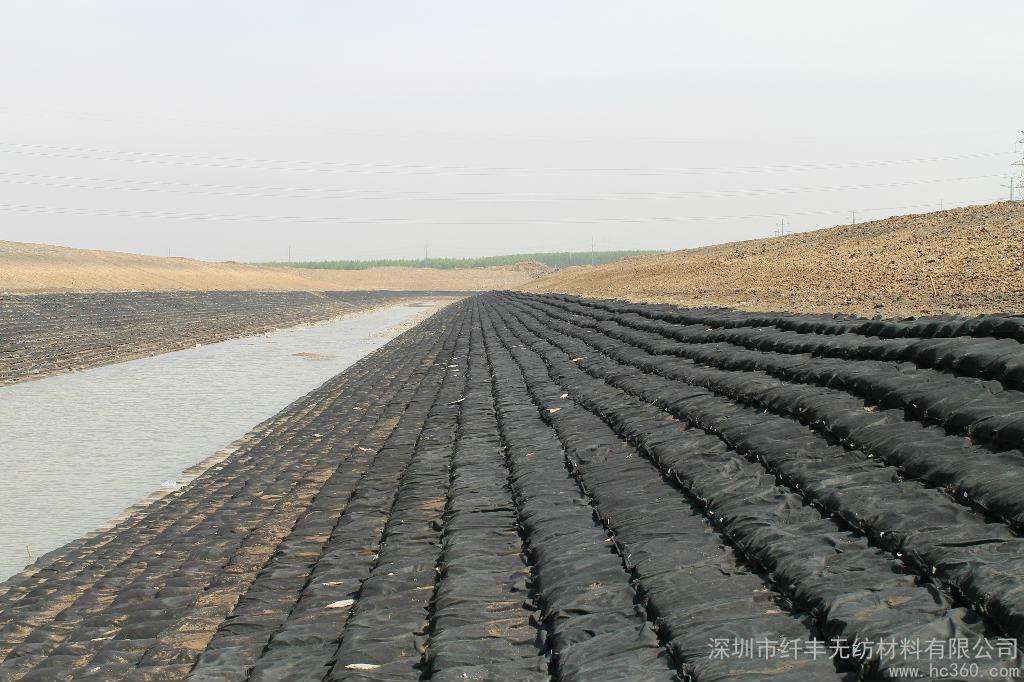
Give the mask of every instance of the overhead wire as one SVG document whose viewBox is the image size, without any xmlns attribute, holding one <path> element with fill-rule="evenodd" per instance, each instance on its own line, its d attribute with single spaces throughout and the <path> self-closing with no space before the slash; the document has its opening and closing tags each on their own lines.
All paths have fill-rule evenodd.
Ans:
<svg viewBox="0 0 1024 682">
<path fill-rule="evenodd" d="M 620 216 L 592 216 L 565 218 L 503 218 L 489 217 L 457 218 L 428 218 L 276 215 L 186 212 L 151 209 L 110 209 L 24 204 L 0 203 L 0 212 L 26 214 L 78 215 L 101 217 L 122 217 L 148 219 L 232 222 L 261 222 L 360 225 L 399 225 L 478 226 L 558 225 L 645 224 L 756 219 L 773 219 L 782 216 L 819 216 L 848 214 L 850 209 L 826 209 L 722 215 L 692 215 L 624 217 Z M 919 208 L 936 208 L 935 202 L 896 206 L 853 209 L 862 213 L 878 211 L 903 210 Z M 984 199 L 961 201 L 960 205 L 991 202 L 998 199 L 988 197 Z"/>
<path fill-rule="evenodd" d="M 1010 156 L 1009 152 L 977 152 L 961 154 L 897 159 L 882 159 L 836 162 L 799 162 L 768 164 L 759 166 L 709 167 L 555 167 L 477 166 L 462 164 L 432 164 L 417 162 L 321 161 L 246 158 L 163 152 L 126 151 L 86 147 L 34 144 L 0 141 L 0 151 L 17 155 L 121 162 L 125 163 L 311 173 L 348 173 L 352 174 L 423 175 L 449 174 L 470 176 L 477 175 L 585 174 L 641 176 L 677 175 L 747 174 L 836 170 L 922 164 Z"/>
</svg>

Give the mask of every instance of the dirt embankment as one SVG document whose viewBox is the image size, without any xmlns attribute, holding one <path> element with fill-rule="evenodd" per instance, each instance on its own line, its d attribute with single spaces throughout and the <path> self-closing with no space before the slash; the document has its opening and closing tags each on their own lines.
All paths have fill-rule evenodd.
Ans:
<svg viewBox="0 0 1024 682">
<path fill-rule="evenodd" d="M 192 291 L 241 290 L 314 291 L 395 290 L 469 291 L 513 288 L 521 286 L 540 275 L 550 272 L 550 268 L 538 263 L 522 263 L 509 267 L 444 270 L 428 268 L 379 268 L 364 270 L 320 270 L 262 266 L 230 262 L 210 262 L 181 258 L 166 258 L 123 253 L 75 249 L 58 246 L 0 241 L 0 292 L 19 293 L 120 291 Z"/>
<path fill-rule="evenodd" d="M 746 241 L 630 259 L 594 268 L 577 266 L 527 284 L 525 290 L 677 304 L 684 306 L 724 306 L 747 310 L 784 310 L 796 312 L 845 312 L 869 316 L 1002 312 L 1024 312 L 1024 202 L 1006 202 L 918 215 L 910 215 L 774 238 Z"/>
</svg>

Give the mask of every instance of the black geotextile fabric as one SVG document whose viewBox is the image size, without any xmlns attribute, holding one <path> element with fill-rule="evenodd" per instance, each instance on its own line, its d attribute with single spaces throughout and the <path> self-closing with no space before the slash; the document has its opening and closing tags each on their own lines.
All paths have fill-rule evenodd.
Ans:
<svg viewBox="0 0 1024 682">
<path fill-rule="evenodd" d="M 934 367 L 969 376 L 1000 380 L 1012 387 L 1024 388 L 1024 352 L 1020 349 L 1024 338 L 1024 316 L 998 316 L 927 318 L 906 321 L 868 320 L 843 316 L 803 315 L 780 313 L 754 313 L 716 309 L 680 309 L 673 306 L 584 299 L 563 295 L 547 295 L 542 298 L 551 303 L 581 305 L 624 322 L 628 319 L 654 325 L 655 330 L 684 328 L 688 334 L 706 333 L 701 339 L 707 341 L 723 340 L 768 350 L 840 357 L 916 363 L 924 367 Z"/>
<path fill-rule="evenodd" d="M 0 296 L 0 386 L 42 376 L 87 368 L 273 330 L 278 328 L 330 319 L 342 314 L 401 299 L 446 295 L 454 293 L 389 291 L 315 292 L 201 291 L 174 292 L 67 293 Z"/>
<path fill-rule="evenodd" d="M 858 368 L 856 362 L 828 361 L 834 368 L 820 369 L 821 361 L 811 358 L 745 351 L 725 344 L 688 344 L 607 321 L 596 323 L 579 314 L 567 315 L 556 309 L 539 306 L 548 316 L 544 322 L 574 338 L 582 339 L 612 359 L 655 375 L 709 388 L 738 402 L 796 419 L 844 444 L 858 448 L 938 486 L 946 486 L 967 501 L 1007 521 L 1016 528 L 1024 517 L 1024 472 L 1013 466 L 1024 457 L 1020 451 L 994 453 L 1008 445 L 1019 446 L 1019 439 L 1002 442 L 992 434 L 1008 434 L 1007 419 L 981 413 L 992 403 L 972 398 L 970 391 L 956 391 L 949 385 L 963 380 L 928 371 L 943 388 L 928 385 L 918 372 L 881 367 Z M 1018 391 L 1001 392 L 1002 410 L 1014 424 L 1024 404 Z M 970 434 L 973 440 L 990 445 L 988 449 L 951 434 Z M 966 413 L 979 418 L 974 422 L 961 419 Z M 888 392 L 872 393 L 879 385 Z M 927 428 L 927 424 L 940 424 L 943 428 Z"/>
<path fill-rule="evenodd" d="M 982 338 L 1006 338 L 1024 341 L 1024 316 L 1008 314 L 1004 315 L 982 315 L 971 318 L 956 316 L 930 316 L 900 320 L 866 319 L 846 315 L 800 314 L 777 312 L 764 313 L 746 312 L 720 308 L 682 309 L 668 304 L 641 304 L 610 300 L 585 299 L 574 296 L 552 294 L 548 298 L 570 301 L 582 301 L 618 313 L 635 312 L 653 319 L 660 319 L 678 324 L 705 324 L 716 327 L 775 327 L 786 330 L 823 334 L 837 334 L 846 332 L 886 338 L 910 337 L 927 338 L 945 338 L 963 336 Z"/>
<path fill-rule="evenodd" d="M 0 680 L 107 679 L 287 680 L 510 679 L 607 680 L 889 679 L 900 674 L 926 679 L 1003 679 L 1017 672 L 1016 642 L 1024 635 L 1024 461 L 1019 434 L 1024 402 L 1016 389 L 1017 317 L 886 322 L 836 317 L 689 309 L 498 292 L 453 304 L 255 429 L 237 452 L 186 487 L 108 530 L 71 543 L 0 587 Z M 924 655 L 903 643 L 943 643 Z"/>
</svg>

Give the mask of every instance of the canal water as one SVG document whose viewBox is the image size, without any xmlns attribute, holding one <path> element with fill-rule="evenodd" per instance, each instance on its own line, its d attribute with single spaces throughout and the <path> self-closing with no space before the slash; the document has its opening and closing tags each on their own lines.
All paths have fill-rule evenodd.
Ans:
<svg viewBox="0 0 1024 682">
<path fill-rule="evenodd" d="M 175 487 L 181 472 L 229 445 L 250 429 L 388 341 L 431 310 L 426 302 L 394 307 L 254 337 L 243 338 L 0 388 L 0 578 L 0 582 L 23 568 L 35 558 L 105 524 L 109 519 L 161 487 Z"/>
</svg>

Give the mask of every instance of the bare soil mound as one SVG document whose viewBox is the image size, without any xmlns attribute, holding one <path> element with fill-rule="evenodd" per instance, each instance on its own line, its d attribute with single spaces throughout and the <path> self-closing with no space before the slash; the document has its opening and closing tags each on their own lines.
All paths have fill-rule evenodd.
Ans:
<svg viewBox="0 0 1024 682">
<path fill-rule="evenodd" d="M 395 290 L 468 291 L 516 288 L 551 270 L 542 264 L 524 263 L 509 267 L 475 268 L 444 270 L 429 268 L 378 268 L 363 270 L 320 270 L 262 266 L 231 262 L 210 262 L 181 258 L 168 258 L 70 248 L 58 246 L 0 241 L 0 292 L 17 293 L 121 291 L 239 291 L 243 290 L 314 291 Z"/>
<path fill-rule="evenodd" d="M 797 312 L 837 311 L 865 315 L 976 314 L 990 312 L 1024 312 L 1024 202 L 1003 202 L 837 227 L 767 239 L 746 241 L 629 259 L 603 266 L 569 268 L 526 285 L 525 290 L 677 304 L 689 307 L 722 306 L 753 311 L 782 310 Z"/>
</svg>

